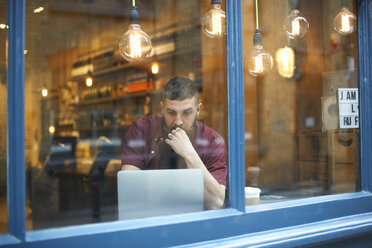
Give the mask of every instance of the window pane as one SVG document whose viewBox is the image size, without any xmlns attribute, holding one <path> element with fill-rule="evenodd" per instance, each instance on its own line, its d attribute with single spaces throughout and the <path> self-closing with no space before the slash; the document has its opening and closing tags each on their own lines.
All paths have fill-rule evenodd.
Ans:
<svg viewBox="0 0 372 248">
<path fill-rule="evenodd" d="M 7 39 L 7 9 L 7 5 L 5 0 L 0 0 L 0 233 L 6 233 L 8 229 L 7 208 L 7 169 L 6 171 L 7 163 L 7 111 L 6 113 L 7 105 Z"/>
<path fill-rule="evenodd" d="M 140 17 L 140 28 L 151 37 L 153 50 L 145 60 L 129 62 L 122 57 L 118 49 L 118 41 L 128 29 L 131 1 L 26 1 L 26 73 L 25 88 L 27 193 L 28 229 L 34 229 L 117 220 L 122 208 L 118 207 L 117 174 L 123 163 L 143 169 L 171 168 L 168 161 L 179 161 L 174 164 L 177 168 L 191 167 L 195 164 L 200 166 L 199 162 L 184 160 L 187 151 L 196 151 L 208 170 L 204 175 L 213 187 L 218 188 L 219 208 L 223 203 L 225 191 L 221 184 L 225 184 L 227 171 L 225 142 L 227 133 L 226 109 L 226 74 L 225 37 L 214 39 L 208 37 L 203 33 L 200 21 L 211 7 L 210 1 L 192 1 L 150 0 L 136 1 Z M 183 102 L 192 98 L 186 93 L 186 98 L 167 97 L 160 106 L 163 85 L 176 76 L 193 80 L 202 105 L 198 105 L 196 101 Z M 173 152 L 165 140 L 176 124 L 188 132 L 182 133 L 181 141 L 192 141 Z M 133 186 L 122 187 L 140 198 L 146 182 L 141 179 Z M 127 42 L 134 47 L 127 52 L 127 57 L 145 54 L 146 50 L 139 51 L 135 44 L 139 36 L 133 35 Z M 130 214 L 129 219 L 149 216 L 133 199 L 138 215 Z M 162 193 L 157 190 L 141 200 L 152 200 L 155 194 Z M 173 185 L 167 188 L 173 193 L 183 188 Z M 214 197 L 206 204 L 206 208 L 214 208 Z M 214 15 L 212 24 L 223 24 Z M 190 201 L 180 200 L 175 203 L 188 205 Z M 199 198 L 198 206 L 204 207 L 203 199 Z M 203 178 L 199 177 L 199 182 L 203 185 Z M 210 32 L 219 33 L 216 28 Z M 203 189 L 199 195 L 203 198 Z M 156 62 L 157 71 L 153 66 Z M 188 182 L 191 187 L 196 185 Z"/>
<path fill-rule="evenodd" d="M 257 187 L 261 189 L 261 203 L 338 193 L 359 191 L 358 103 L 357 40 L 356 20 L 347 16 L 341 17 L 337 15 L 344 7 L 356 15 L 356 1 L 346 1 L 343 7 L 343 0 L 319 1 L 301 0 L 299 8 L 301 13 L 307 20 L 309 27 L 303 37 L 299 39 L 304 23 L 296 18 L 284 28 L 285 18 L 291 14 L 292 1 L 261 0 L 259 4 L 259 21 L 264 49 L 271 54 L 274 64 L 273 68 L 267 75 L 260 77 L 252 76 L 249 72 L 249 52 L 253 50 L 252 39 L 255 28 L 254 16 L 255 8 L 254 1 L 244 2 L 244 41 L 245 91 L 246 187 Z M 334 28 L 334 20 L 338 16 L 337 25 L 338 31 Z M 255 70 L 260 73 L 260 62 Z"/>
</svg>

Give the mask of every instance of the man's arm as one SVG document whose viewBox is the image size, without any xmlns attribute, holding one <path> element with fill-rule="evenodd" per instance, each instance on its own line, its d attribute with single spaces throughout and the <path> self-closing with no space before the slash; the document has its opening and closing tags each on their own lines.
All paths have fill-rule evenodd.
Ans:
<svg viewBox="0 0 372 248">
<path fill-rule="evenodd" d="M 208 170 L 199 156 L 195 150 L 192 144 L 185 131 L 177 127 L 177 131 L 173 130 L 171 136 L 166 141 L 178 155 L 180 155 L 185 161 L 188 168 L 199 168 L 203 170 L 204 174 L 204 201 L 206 209 L 218 209 L 222 207 L 224 202 L 225 197 L 225 193 L 226 187 L 218 183 L 216 179 L 213 176 Z"/>
<path fill-rule="evenodd" d="M 218 209 L 222 207 L 224 202 L 225 196 L 225 191 L 226 189 L 224 185 L 219 184 L 213 176 L 208 170 L 204 164 L 195 150 L 195 152 L 188 155 L 184 157 L 186 164 L 188 168 L 199 168 L 203 169 L 204 173 L 204 201 L 206 209 Z"/>
<path fill-rule="evenodd" d="M 125 164 L 127 165 L 122 165 L 121 171 L 122 170 L 141 170 L 137 167 L 132 165 L 129 165 Z"/>
</svg>

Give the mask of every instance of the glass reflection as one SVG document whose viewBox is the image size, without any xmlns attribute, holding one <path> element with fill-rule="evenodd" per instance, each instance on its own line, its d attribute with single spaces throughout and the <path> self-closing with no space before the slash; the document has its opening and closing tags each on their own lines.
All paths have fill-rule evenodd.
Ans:
<svg viewBox="0 0 372 248">
<path fill-rule="evenodd" d="M 340 1 L 301 1 L 301 12 L 306 17 L 309 24 L 308 32 L 300 40 L 289 39 L 277 19 L 285 18 L 291 7 L 288 1 L 275 2 L 276 9 L 271 8 L 273 0 L 264 0 L 260 2 L 262 11 L 261 29 L 266 30 L 262 38 L 265 42 L 265 49 L 272 54 L 277 50 L 276 57 L 277 67 L 262 78 L 256 79 L 249 75 L 249 71 L 245 70 L 245 116 L 246 126 L 245 130 L 246 160 L 246 197 L 250 198 L 255 190 L 260 189 L 260 203 L 280 201 L 314 196 L 358 191 L 360 187 L 359 174 L 358 146 L 359 130 L 358 125 L 359 115 L 358 110 L 359 102 L 351 97 L 358 92 L 357 61 L 357 36 L 356 32 L 346 36 L 339 35 L 333 28 L 333 21 L 342 6 Z M 244 62 L 248 64 L 250 38 L 254 32 L 254 22 L 247 16 L 254 15 L 254 0 L 243 4 L 243 16 Z M 356 13 L 356 1 L 346 1 L 350 11 Z M 343 102 L 340 97 L 349 93 L 350 97 Z M 299 28 L 295 22 L 291 28 Z"/>
</svg>

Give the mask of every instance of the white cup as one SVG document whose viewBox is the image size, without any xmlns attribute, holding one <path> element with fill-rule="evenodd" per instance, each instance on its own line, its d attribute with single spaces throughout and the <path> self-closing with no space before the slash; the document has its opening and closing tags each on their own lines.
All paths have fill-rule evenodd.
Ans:
<svg viewBox="0 0 372 248">
<path fill-rule="evenodd" d="M 245 199 L 246 205 L 249 205 L 258 204 L 260 199 L 260 194 L 261 190 L 259 188 L 251 187 L 245 187 Z"/>
</svg>

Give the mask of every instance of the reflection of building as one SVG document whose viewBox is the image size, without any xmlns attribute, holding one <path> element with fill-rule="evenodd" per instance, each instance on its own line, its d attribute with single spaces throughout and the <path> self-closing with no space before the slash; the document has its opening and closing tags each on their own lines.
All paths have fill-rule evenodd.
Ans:
<svg viewBox="0 0 372 248">
<path fill-rule="evenodd" d="M 299 0 L 301 11 L 308 19 L 311 28 L 303 40 L 289 41 L 283 34 L 282 21 L 288 13 L 292 1 L 259 0 L 262 32 L 265 47 L 272 55 L 278 47 L 292 46 L 295 53 L 295 69 L 293 77 L 284 80 L 275 69 L 264 78 L 251 78 L 244 67 L 245 56 L 251 45 L 251 36 L 254 30 L 254 1 L 227 1 L 227 40 L 213 40 L 202 35 L 199 21 L 210 6 L 210 1 L 184 1 L 148 0 L 140 1 L 141 25 L 152 37 L 155 52 L 148 62 L 129 64 L 117 56 L 114 44 L 126 28 L 128 17 L 121 1 L 53 1 L 48 2 L 44 11 L 34 15 L 33 10 L 44 1 L 25 1 L 26 14 L 23 18 L 22 9 L 12 5 L 8 11 L 21 17 L 8 32 L 18 35 L 10 39 L 10 49 L 17 45 L 15 39 L 25 40 L 27 52 L 25 62 L 25 79 L 7 81 L 0 75 L 0 194 L 4 203 L 7 148 L 11 157 L 8 168 L 10 176 L 9 192 L 13 197 L 27 188 L 27 205 L 23 198 L 9 198 L 10 214 L 8 230 L 1 229 L 0 242 L 6 246 L 14 243 L 14 247 L 85 245 L 93 247 L 141 246 L 210 245 L 267 246 L 279 244 L 285 246 L 322 246 L 347 247 L 349 243 L 367 247 L 371 242 L 370 150 L 372 145 L 367 136 L 371 133 L 370 92 L 371 2 L 367 0 L 347 1 L 351 10 L 358 13 L 359 30 L 350 36 L 340 36 L 333 31 L 332 20 L 340 9 L 341 1 Z M 166 80 L 175 75 L 186 76 L 198 81 L 204 107 L 200 119 L 218 131 L 226 139 L 229 150 L 229 209 L 203 212 L 193 215 L 141 220 L 134 222 L 108 222 L 116 219 L 115 206 L 116 173 L 120 167 L 121 138 L 130 124 L 141 115 L 158 112 L 159 91 Z M 337 88 L 359 88 L 361 99 L 361 138 L 358 129 L 339 129 L 338 122 Z M 17 108 L 25 111 L 26 115 L 6 112 L 7 98 L 6 89 L 25 90 L 25 105 Z M 262 189 L 261 205 L 244 207 L 241 187 L 245 184 L 255 184 Z M 6 115 L 11 115 L 8 130 L 25 131 L 25 148 L 22 139 L 7 131 Z M 23 69 L 21 62 L 20 69 L 11 63 L 7 68 L 10 75 L 18 75 Z M 154 59 L 160 64 L 159 74 L 154 75 L 149 71 Z M 26 158 L 27 184 L 22 180 L 23 172 L 22 156 Z M 22 62 L 23 55 L 9 49 L 10 57 Z M 259 173 L 258 183 L 249 181 L 249 171 Z M 13 32 L 25 25 L 26 39 Z M 0 1 L 0 21 L 6 10 L 5 1 Z M 46 85 L 49 91 L 49 96 L 42 98 L 39 91 Z M 0 53 L 0 74 L 4 70 L 5 55 Z M 0 29 L 0 46 L 8 38 Z M 85 83 L 88 76 L 93 80 L 89 88 Z M 23 217 L 27 219 L 27 235 L 25 231 Z M 97 225 L 82 225 L 92 222 L 104 222 Z M 65 227 L 60 229 L 47 229 L 54 226 Z M 24 125 L 16 122 L 19 118 L 24 121 Z M 9 100 L 11 108 L 16 104 Z M 16 149 L 10 145 L 16 141 Z M 0 216 L 4 213 L 0 205 Z M 46 230 L 29 232 L 41 228 Z M 11 140 L 4 139 L 8 134 Z"/>
</svg>

